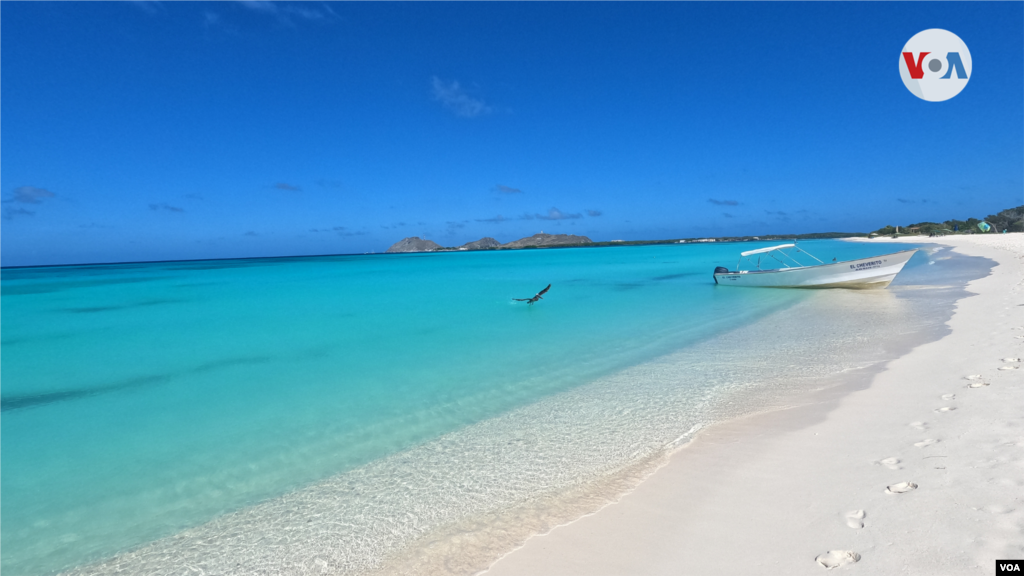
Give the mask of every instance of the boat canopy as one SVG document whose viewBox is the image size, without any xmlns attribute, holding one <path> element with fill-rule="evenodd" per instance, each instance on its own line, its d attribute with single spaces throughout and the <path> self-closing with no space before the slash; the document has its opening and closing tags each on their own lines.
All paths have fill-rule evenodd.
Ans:
<svg viewBox="0 0 1024 576">
<path fill-rule="evenodd" d="M 794 247 L 796 244 L 784 244 L 776 246 L 764 248 L 743 252 L 741 252 L 741 256 L 744 257 L 756 254 L 765 253 L 780 249 Z"/>
</svg>

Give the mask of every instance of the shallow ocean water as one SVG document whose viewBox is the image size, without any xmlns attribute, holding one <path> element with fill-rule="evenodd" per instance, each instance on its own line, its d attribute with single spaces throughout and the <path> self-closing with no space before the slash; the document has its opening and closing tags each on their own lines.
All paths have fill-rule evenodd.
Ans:
<svg viewBox="0 0 1024 576">
<path fill-rule="evenodd" d="M 933 329 L 945 319 L 963 281 L 986 271 L 984 261 L 919 253 L 887 292 L 717 289 L 710 275 L 715 265 L 733 266 L 738 251 L 766 245 L 746 243 L 437 254 L 357 256 L 8 269 L 2 271 L 2 522 L 2 571 L 11 574 L 48 574 L 137 549 L 120 560 L 146 573 L 173 572 L 185 560 L 208 563 L 207 572 L 246 571 L 236 561 L 248 557 L 248 569 L 357 572 L 381 565 L 395 550 L 416 549 L 417 538 L 443 542 L 445 530 L 460 526 L 499 525 L 503 515 L 563 495 L 655 457 L 700 425 L 770 401 L 771 391 L 885 360 L 885 338 Z M 896 251 L 905 246 L 818 241 L 800 243 L 820 258 L 841 260 Z M 549 282 L 553 289 L 533 307 L 510 299 L 530 296 Z M 82 573 L 111 571 L 109 563 L 83 567 Z"/>
</svg>

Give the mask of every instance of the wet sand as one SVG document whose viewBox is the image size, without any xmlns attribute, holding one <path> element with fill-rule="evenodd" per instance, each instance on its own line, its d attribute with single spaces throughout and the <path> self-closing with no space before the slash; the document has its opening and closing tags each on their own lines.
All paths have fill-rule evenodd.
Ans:
<svg viewBox="0 0 1024 576">
<path fill-rule="evenodd" d="M 866 574 L 990 574 L 996 559 L 1024 558 L 1024 378 L 1019 360 L 1024 351 L 1024 234 L 900 239 L 907 242 L 944 244 L 963 254 L 990 258 L 998 263 L 991 275 L 971 282 L 967 289 L 975 295 L 960 300 L 945 337 L 912 349 L 871 378 L 870 386 L 841 386 L 807 394 L 787 408 L 730 421 L 707 428 L 632 492 L 595 513 L 527 540 L 524 546 L 502 557 L 485 572 L 488 576 L 600 574 L 823 574 L 828 567 Z"/>
</svg>

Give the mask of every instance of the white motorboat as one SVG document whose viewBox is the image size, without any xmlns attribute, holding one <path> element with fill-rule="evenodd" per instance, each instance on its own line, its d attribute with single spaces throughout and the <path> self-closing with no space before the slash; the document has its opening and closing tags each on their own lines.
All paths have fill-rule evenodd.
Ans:
<svg viewBox="0 0 1024 576">
<path fill-rule="evenodd" d="M 915 249 L 849 261 L 825 263 L 793 244 L 785 244 L 743 252 L 735 272 L 723 267 L 716 267 L 714 274 L 716 284 L 727 286 L 792 288 L 843 288 L 866 289 L 887 287 L 917 250 Z M 792 254 L 784 251 L 791 248 L 794 252 L 803 253 L 821 264 L 806 266 L 801 264 Z M 762 269 L 761 264 L 773 258 L 783 266 L 775 269 Z M 742 270 L 744 259 L 750 264 L 750 269 Z"/>
</svg>

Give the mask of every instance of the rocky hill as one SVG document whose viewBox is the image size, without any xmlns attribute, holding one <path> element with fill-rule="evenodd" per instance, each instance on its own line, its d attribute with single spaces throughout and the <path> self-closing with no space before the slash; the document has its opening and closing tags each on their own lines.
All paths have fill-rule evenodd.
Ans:
<svg viewBox="0 0 1024 576">
<path fill-rule="evenodd" d="M 463 251 L 493 249 L 519 249 L 529 247 L 542 247 L 593 244 L 589 237 L 564 234 L 546 234 L 542 232 L 532 236 L 524 238 L 505 244 L 501 244 L 493 238 L 488 237 L 453 248 L 445 248 L 430 240 L 425 240 L 418 237 L 407 237 L 393 245 L 385 252 L 390 253 L 421 252 L 446 251 Z"/>
<path fill-rule="evenodd" d="M 484 237 L 482 239 L 462 245 L 457 249 L 461 250 L 480 250 L 499 247 L 502 244 L 493 238 L 489 237 Z"/>
<path fill-rule="evenodd" d="M 546 234 L 542 232 L 535 235 L 501 245 L 501 248 L 509 249 L 522 248 L 530 246 L 536 246 L 540 247 L 545 246 L 574 245 L 591 244 L 592 242 L 588 237 L 565 234 Z"/>
<path fill-rule="evenodd" d="M 391 246 L 386 252 L 391 253 L 422 252 L 429 252 L 442 250 L 441 246 L 430 240 L 425 240 L 418 237 L 407 237 Z"/>
</svg>

